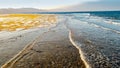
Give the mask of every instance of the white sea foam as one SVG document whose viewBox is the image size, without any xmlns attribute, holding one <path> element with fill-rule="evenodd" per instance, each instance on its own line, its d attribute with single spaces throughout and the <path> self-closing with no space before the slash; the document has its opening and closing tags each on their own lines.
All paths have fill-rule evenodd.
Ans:
<svg viewBox="0 0 120 68">
<path fill-rule="evenodd" d="M 91 67 L 88 62 L 87 62 L 85 57 L 84 54 L 79 46 L 81 46 L 81 44 L 75 42 L 72 38 L 72 33 L 73 32 L 69 31 L 69 38 L 71 42 L 79 51 L 80 57 L 84 64 L 85 64 L 86 68 L 91 68 Z"/>
<path fill-rule="evenodd" d="M 72 44 L 79 50 L 79 54 L 81 59 L 85 65 L 86 68 L 91 68 L 90 64 L 88 63 L 85 56 L 84 55 L 84 54 L 81 49 L 80 46 L 83 46 L 79 43 L 75 42 L 73 38 L 72 37 L 72 33 L 70 29 L 69 30 L 69 25 L 67 23 L 69 19 L 66 19 L 65 23 L 64 23 L 66 27 L 69 31 L 69 39 Z"/>
</svg>

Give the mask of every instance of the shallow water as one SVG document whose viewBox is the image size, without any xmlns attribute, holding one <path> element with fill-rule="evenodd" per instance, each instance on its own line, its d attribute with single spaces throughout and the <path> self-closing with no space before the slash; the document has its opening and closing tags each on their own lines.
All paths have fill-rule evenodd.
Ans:
<svg viewBox="0 0 120 68">
<path fill-rule="evenodd" d="M 85 59 L 90 65 L 93 68 L 119 68 L 120 64 L 120 41 L 119 43 L 120 39 L 120 26 L 116 24 L 110 23 L 109 23 L 108 19 L 105 19 L 104 17 L 92 16 L 88 15 L 90 14 L 85 14 L 82 13 L 78 14 L 71 14 L 71 16 L 68 16 L 67 14 L 67 18 L 66 25 L 71 32 L 72 34 L 72 38 L 77 45 L 82 51 L 84 53 Z M 109 19 L 109 20 L 114 21 L 116 20 Z M 118 24 L 120 23 L 118 22 L 117 22 Z"/>
</svg>

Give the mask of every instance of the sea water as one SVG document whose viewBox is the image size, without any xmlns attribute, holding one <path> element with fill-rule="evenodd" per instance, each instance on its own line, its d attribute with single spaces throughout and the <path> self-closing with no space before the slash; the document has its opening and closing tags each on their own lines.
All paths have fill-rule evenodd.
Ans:
<svg viewBox="0 0 120 68">
<path fill-rule="evenodd" d="M 72 38 L 76 43 L 84 54 L 85 59 L 92 68 L 119 68 L 120 66 L 120 13 L 119 11 L 115 12 L 111 11 L 113 12 L 95 12 L 79 13 L 74 13 L 69 15 L 73 15 L 71 17 L 69 16 L 67 14 L 67 18 L 68 16 L 69 18 L 67 22 L 67 25 L 70 30 L 72 33 Z"/>
</svg>

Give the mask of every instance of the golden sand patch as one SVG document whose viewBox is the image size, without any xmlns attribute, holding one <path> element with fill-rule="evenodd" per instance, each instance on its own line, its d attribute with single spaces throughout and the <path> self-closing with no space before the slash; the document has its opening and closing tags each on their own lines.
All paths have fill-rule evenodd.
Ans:
<svg viewBox="0 0 120 68">
<path fill-rule="evenodd" d="M 9 31 L 13 31 L 27 29 L 31 28 L 38 27 L 51 24 L 56 22 L 57 20 L 56 16 L 54 15 L 40 14 L 2 14 L 4 15 L 0 15 L 0 31 L 4 31 L 2 30 Z"/>
</svg>

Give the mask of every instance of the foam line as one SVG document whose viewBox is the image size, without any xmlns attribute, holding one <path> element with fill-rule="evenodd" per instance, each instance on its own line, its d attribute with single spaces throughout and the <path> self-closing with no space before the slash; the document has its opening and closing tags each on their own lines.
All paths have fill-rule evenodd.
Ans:
<svg viewBox="0 0 120 68">
<path fill-rule="evenodd" d="M 85 64 L 86 68 L 91 68 L 91 67 L 87 61 L 86 60 L 84 54 L 81 49 L 72 38 L 72 33 L 73 32 L 69 31 L 69 39 L 72 44 L 79 50 L 80 57 L 84 64 Z"/>
</svg>

